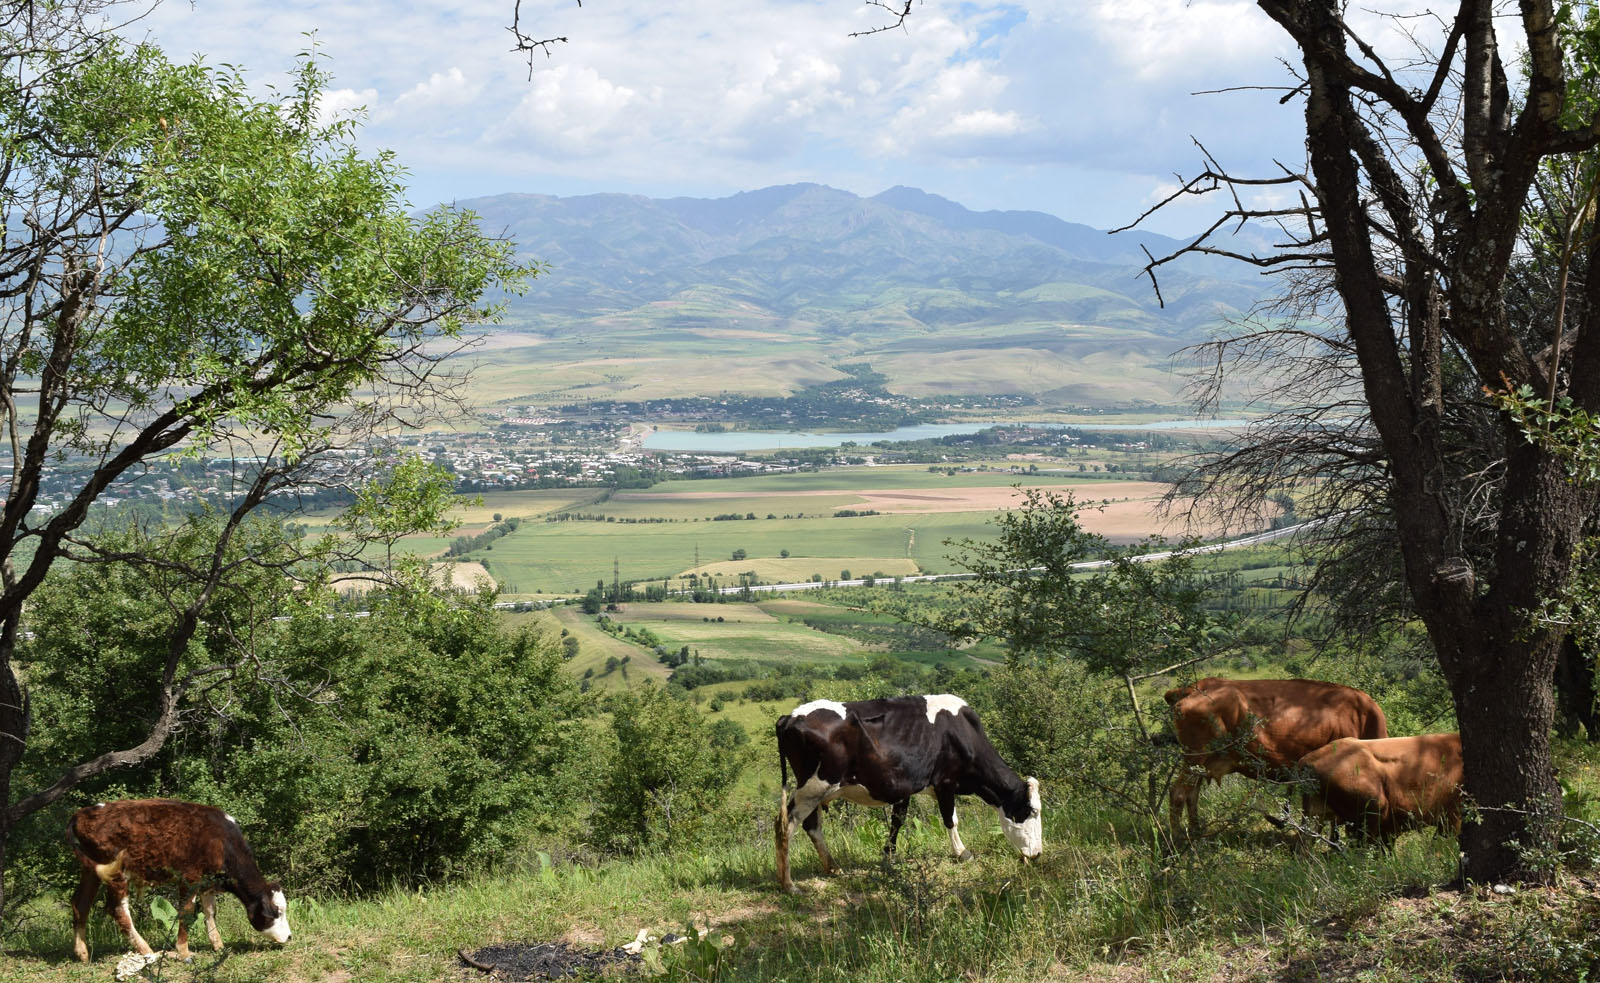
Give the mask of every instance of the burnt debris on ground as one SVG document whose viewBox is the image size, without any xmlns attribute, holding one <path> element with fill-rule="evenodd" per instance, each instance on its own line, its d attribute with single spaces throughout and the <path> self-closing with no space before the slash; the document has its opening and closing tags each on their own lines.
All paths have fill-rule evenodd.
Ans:
<svg viewBox="0 0 1600 983">
<path fill-rule="evenodd" d="M 468 978 L 484 979 L 483 973 L 495 981 L 535 981 L 598 976 L 609 967 L 640 963 L 640 957 L 621 948 L 590 950 L 574 947 L 562 941 L 547 943 L 503 943 L 486 946 L 470 953 L 464 950 L 460 952 L 464 965 L 479 971 Z"/>
</svg>

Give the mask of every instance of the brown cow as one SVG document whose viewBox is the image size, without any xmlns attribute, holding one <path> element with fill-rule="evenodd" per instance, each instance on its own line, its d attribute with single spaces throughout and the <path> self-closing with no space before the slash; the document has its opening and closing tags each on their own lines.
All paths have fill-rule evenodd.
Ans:
<svg viewBox="0 0 1600 983">
<path fill-rule="evenodd" d="M 1386 738 L 1386 717 L 1370 695 L 1348 686 L 1306 679 L 1236 680 L 1209 677 L 1165 693 L 1165 699 L 1173 708 L 1175 737 L 1185 750 L 1185 766 L 1170 791 L 1170 825 L 1177 836 L 1182 812 L 1187 807 L 1190 833 L 1199 835 L 1198 804 L 1200 786 L 1206 779 L 1217 780 L 1233 772 L 1283 782 L 1294 779 L 1291 767 L 1306 754 L 1339 738 Z"/>
<path fill-rule="evenodd" d="M 213 949 L 220 950 L 223 945 L 215 924 L 214 895 L 219 888 L 235 895 L 245 907 L 252 926 L 279 944 L 290 940 L 285 898 L 278 884 L 264 880 L 236 821 L 220 809 L 165 798 L 102 803 L 79 810 L 68 823 L 68 834 L 81 866 L 80 884 L 72 900 L 76 958 L 84 962 L 90 959 L 86 939 L 87 918 L 101 884 L 107 888 L 107 910 L 135 950 L 149 956 L 153 950 L 133 926 L 128 907 L 129 888 L 179 880 L 182 912 L 177 938 L 177 954 L 188 960 L 188 920 L 199 897 Z"/>
<path fill-rule="evenodd" d="M 1299 765 L 1314 774 L 1318 790 L 1306 796 L 1306 812 L 1319 818 L 1335 819 L 1384 843 L 1404 829 L 1431 826 L 1454 832 L 1460 830 L 1462 761 L 1459 733 L 1441 733 L 1374 740 L 1340 739 L 1305 756 Z"/>
</svg>

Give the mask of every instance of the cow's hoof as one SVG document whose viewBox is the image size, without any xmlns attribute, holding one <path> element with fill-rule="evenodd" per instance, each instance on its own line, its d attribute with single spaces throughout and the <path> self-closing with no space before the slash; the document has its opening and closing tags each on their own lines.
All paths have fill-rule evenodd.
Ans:
<svg viewBox="0 0 1600 983">
<path fill-rule="evenodd" d="M 969 850 L 964 850 L 957 858 L 958 862 L 965 863 L 974 859 L 974 854 Z"/>
<path fill-rule="evenodd" d="M 792 896 L 798 896 L 803 893 L 796 885 L 790 884 L 781 887 L 783 892 Z"/>
</svg>

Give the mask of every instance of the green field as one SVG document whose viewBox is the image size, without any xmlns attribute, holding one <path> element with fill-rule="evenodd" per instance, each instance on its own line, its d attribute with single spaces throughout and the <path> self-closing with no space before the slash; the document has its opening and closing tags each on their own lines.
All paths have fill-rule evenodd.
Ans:
<svg viewBox="0 0 1600 983">
<path fill-rule="evenodd" d="M 953 505 L 938 498 L 964 489 L 1001 490 L 1022 482 L 1028 486 L 1073 491 L 1084 501 L 1095 501 L 1108 491 L 1105 481 L 1081 477 L 978 472 L 948 476 L 920 465 L 870 468 L 842 468 L 768 476 L 661 483 L 643 491 L 619 491 L 605 501 L 579 505 L 574 497 L 509 493 L 493 496 L 471 514 L 478 519 L 486 509 L 507 515 L 536 516 L 570 505 L 570 512 L 610 520 L 524 521 L 517 531 L 466 557 L 485 563 L 508 594 L 581 592 L 616 573 L 626 581 L 658 581 L 695 570 L 726 577 L 754 570 L 761 581 L 839 579 L 846 568 L 856 576 L 880 572 L 890 575 L 953 572 L 946 539 L 988 540 L 994 535 L 992 511 L 935 511 Z M 926 512 L 836 517 L 833 510 L 862 506 L 867 491 L 929 494 Z M 716 515 L 755 515 L 754 519 L 712 521 Z M 744 560 L 733 560 L 735 550 L 745 550 Z"/>
<path fill-rule="evenodd" d="M 815 558 L 815 573 L 832 580 L 856 558 L 910 558 L 925 572 L 951 572 L 956 568 L 947 558 L 946 538 L 988 539 L 993 533 L 991 513 L 951 513 L 923 515 L 882 515 L 865 517 L 652 524 L 592 522 L 524 523 L 518 531 L 467 557 L 484 563 L 508 593 L 584 591 L 598 580 L 611 582 L 614 558 L 622 580 L 660 580 L 694 568 L 697 549 L 701 563 L 731 558 L 732 550 L 745 549 L 749 557 L 776 557 L 786 548 L 792 557 Z M 873 570 L 849 567 L 858 576 Z"/>
</svg>

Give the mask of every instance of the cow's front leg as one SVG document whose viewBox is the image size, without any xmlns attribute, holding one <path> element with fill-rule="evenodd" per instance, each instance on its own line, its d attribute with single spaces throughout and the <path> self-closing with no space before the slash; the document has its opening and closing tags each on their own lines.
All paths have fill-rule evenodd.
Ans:
<svg viewBox="0 0 1600 983">
<path fill-rule="evenodd" d="M 1185 767 L 1175 780 L 1169 793 L 1170 809 L 1169 819 L 1172 834 L 1175 840 L 1181 835 L 1181 823 L 1184 813 L 1187 812 L 1189 836 L 1197 839 L 1201 833 L 1198 812 L 1198 802 L 1203 776 L 1191 768 Z"/>
<path fill-rule="evenodd" d="M 949 833 L 952 849 L 957 859 L 964 862 L 972 859 L 973 855 L 964 845 L 959 835 L 955 803 L 955 793 L 949 789 L 940 789 L 937 794 L 941 815 Z"/>
<path fill-rule="evenodd" d="M 909 803 L 908 799 L 894 803 L 891 808 L 890 825 L 887 840 L 883 850 L 885 861 L 890 860 L 895 855 L 897 838 L 907 814 Z"/>
</svg>

